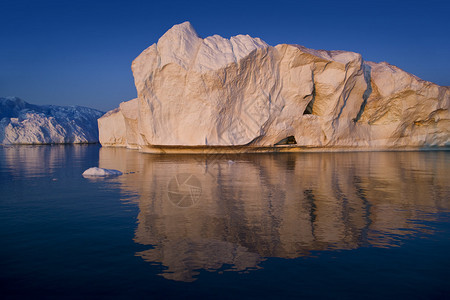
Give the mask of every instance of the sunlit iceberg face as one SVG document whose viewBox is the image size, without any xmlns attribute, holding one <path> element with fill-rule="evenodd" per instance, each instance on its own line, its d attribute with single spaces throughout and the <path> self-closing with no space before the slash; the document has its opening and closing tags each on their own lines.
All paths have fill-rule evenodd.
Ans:
<svg viewBox="0 0 450 300">
<path fill-rule="evenodd" d="M 290 151 L 300 151 L 295 147 L 334 148 L 392 148 L 444 146 L 449 144 L 448 126 L 450 118 L 449 104 L 450 88 L 424 81 L 413 75 L 387 63 L 376 63 L 365 61 L 360 54 L 347 51 L 316 50 L 297 45 L 281 44 L 273 47 L 258 38 L 253 38 L 247 35 L 238 35 L 227 39 L 216 35 L 204 38 L 199 37 L 189 22 L 173 26 L 155 43 L 143 51 L 131 64 L 138 98 L 120 103 L 120 107 L 111 111 L 98 120 L 100 143 L 105 146 L 124 146 L 152 153 L 165 153 L 177 146 L 185 147 L 183 151 L 196 152 L 198 147 L 241 146 L 248 148 L 269 147 L 266 151 L 274 151 L 272 147 L 291 137 L 295 140 Z"/>
</svg>

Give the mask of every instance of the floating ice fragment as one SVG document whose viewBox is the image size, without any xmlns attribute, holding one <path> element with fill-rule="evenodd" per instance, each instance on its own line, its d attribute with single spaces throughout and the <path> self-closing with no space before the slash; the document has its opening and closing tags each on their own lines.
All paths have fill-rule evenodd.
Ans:
<svg viewBox="0 0 450 300">
<path fill-rule="evenodd" d="M 95 167 L 92 167 L 84 171 L 82 175 L 85 176 L 118 176 L 123 174 L 123 173 L 117 170 L 111 169 L 107 169 Z"/>
</svg>

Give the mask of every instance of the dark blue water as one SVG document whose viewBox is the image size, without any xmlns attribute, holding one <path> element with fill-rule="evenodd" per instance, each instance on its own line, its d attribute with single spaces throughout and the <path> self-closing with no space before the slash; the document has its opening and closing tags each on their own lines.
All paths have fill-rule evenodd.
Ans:
<svg viewBox="0 0 450 300">
<path fill-rule="evenodd" d="M 86 146 L 0 147 L 0 298 L 96 298 L 234 298 L 423 299 L 444 299 L 450 296 L 450 151 L 417 152 L 321 153 L 189 156 L 185 155 L 171 156 L 143 154 L 131 150 Z M 119 177 L 98 179 L 82 178 L 82 171 L 93 166 L 118 169 L 126 174 Z"/>
</svg>

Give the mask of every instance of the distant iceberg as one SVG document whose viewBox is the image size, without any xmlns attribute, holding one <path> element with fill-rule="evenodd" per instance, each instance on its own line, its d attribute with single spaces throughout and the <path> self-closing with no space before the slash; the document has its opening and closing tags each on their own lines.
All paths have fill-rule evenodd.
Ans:
<svg viewBox="0 0 450 300">
<path fill-rule="evenodd" d="M 118 176 L 123 174 L 123 173 L 117 170 L 111 169 L 107 169 L 95 167 L 92 167 L 84 171 L 82 175 L 85 176 Z"/>
<path fill-rule="evenodd" d="M 48 105 L 42 106 L 30 104 L 16 97 L 0 97 L 0 144 L 54 144 L 77 143 L 93 143 L 98 142 L 98 132 L 97 119 L 101 117 L 104 113 L 98 110 L 79 106 L 62 106 Z"/>
</svg>

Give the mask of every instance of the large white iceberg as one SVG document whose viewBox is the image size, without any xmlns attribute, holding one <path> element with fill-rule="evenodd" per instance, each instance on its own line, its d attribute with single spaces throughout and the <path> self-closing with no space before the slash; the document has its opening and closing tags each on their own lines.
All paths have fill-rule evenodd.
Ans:
<svg viewBox="0 0 450 300">
<path fill-rule="evenodd" d="M 132 68 L 138 97 L 121 105 L 98 120 L 100 132 L 100 143 L 105 146 L 123 146 L 147 152 L 190 151 L 212 147 L 218 151 L 231 146 L 238 146 L 242 149 L 276 148 L 280 149 L 297 148 L 291 145 L 277 146 L 281 144 L 294 144 L 298 147 L 335 148 L 339 147 L 361 149 L 442 146 L 450 146 L 450 88 L 425 81 L 390 64 L 364 61 L 360 54 L 352 52 L 316 50 L 297 45 L 282 44 L 272 47 L 260 39 L 244 35 L 240 35 L 226 39 L 216 35 L 205 38 L 199 37 L 189 22 L 174 26 L 154 44 L 145 50 L 133 61 Z"/>
<path fill-rule="evenodd" d="M 75 143 L 93 143 L 98 142 L 98 132 L 97 119 L 103 115 L 103 112 L 90 108 L 78 106 L 60 106 L 50 105 L 42 106 L 30 104 L 16 97 L 0 97 L 0 144 L 52 144 Z"/>
</svg>

